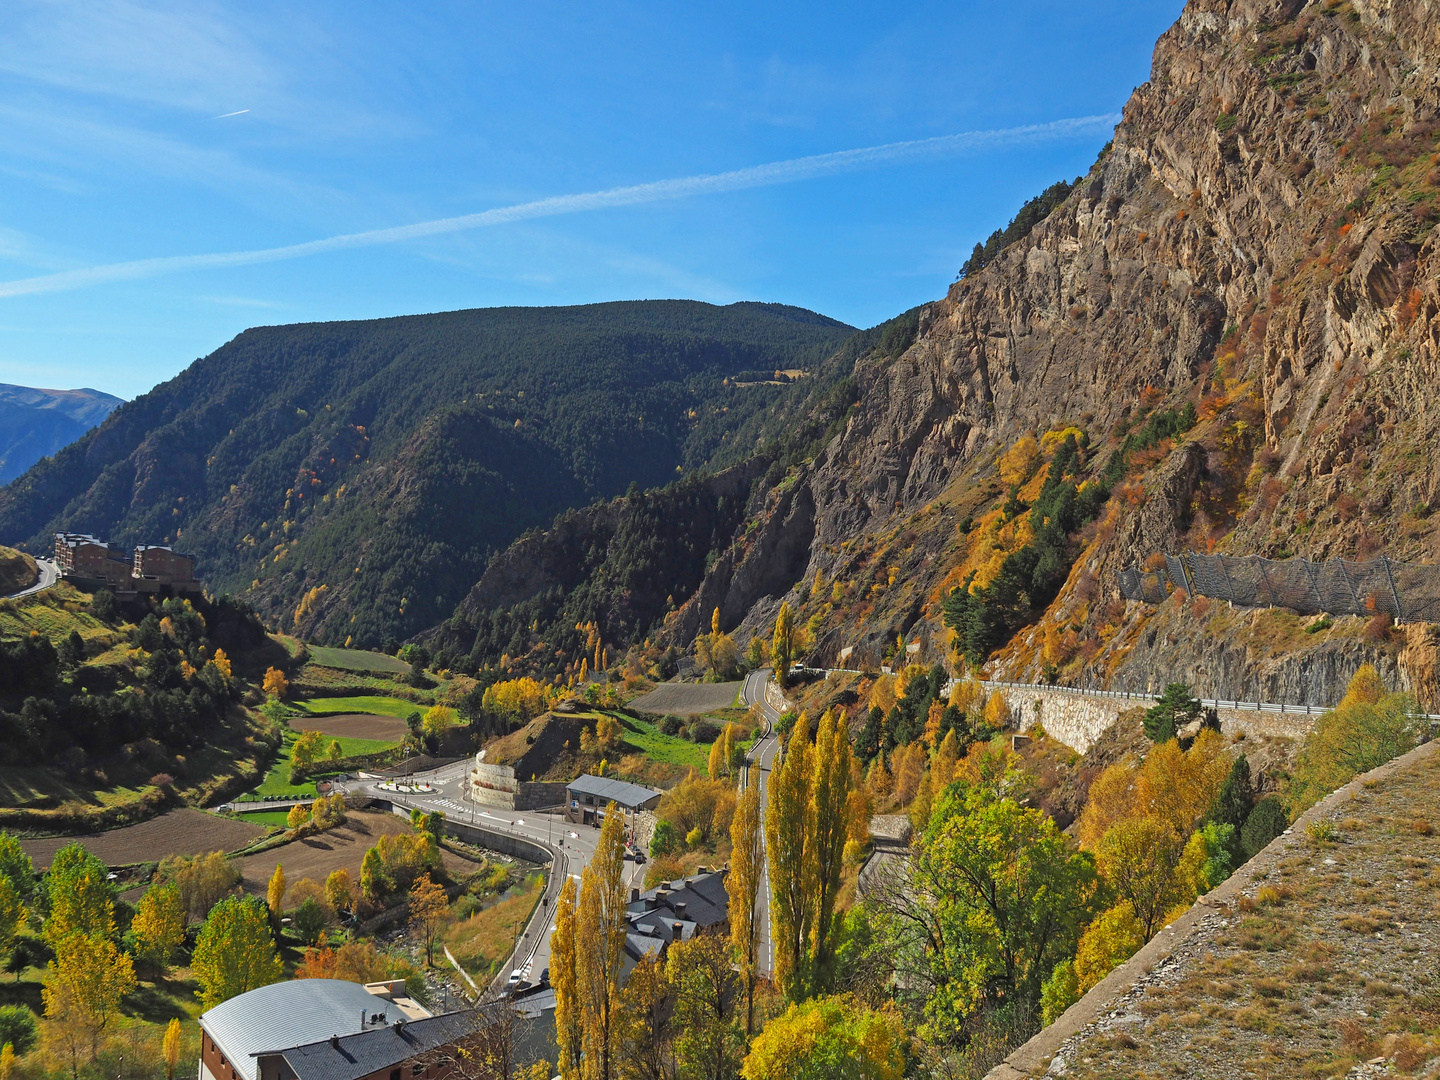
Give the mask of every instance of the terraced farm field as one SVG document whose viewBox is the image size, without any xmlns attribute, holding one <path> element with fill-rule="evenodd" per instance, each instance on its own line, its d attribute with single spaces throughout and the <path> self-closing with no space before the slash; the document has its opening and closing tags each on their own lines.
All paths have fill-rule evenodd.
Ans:
<svg viewBox="0 0 1440 1080">
<path fill-rule="evenodd" d="M 402 740 L 409 730 L 404 721 L 395 717 L 369 714 L 325 714 L 317 716 L 299 716 L 292 719 L 290 726 L 297 731 L 317 730 L 326 735 L 347 739 L 368 740 L 396 743 Z"/>
<path fill-rule="evenodd" d="M 60 848 L 77 840 L 109 867 L 157 861 L 168 855 L 192 855 L 240 848 L 267 831 L 262 825 L 209 814 L 192 808 L 181 808 L 133 825 L 98 833 L 71 836 L 21 840 L 21 846 L 40 870 L 46 868 Z"/>
<path fill-rule="evenodd" d="M 341 697 L 320 697 L 291 703 L 313 716 L 344 714 L 370 714 L 404 718 L 414 711 L 424 711 L 424 707 L 404 699 L 380 695 L 361 695 Z"/>
<path fill-rule="evenodd" d="M 333 871 L 342 867 L 348 868 L 354 880 L 359 881 L 361 864 L 366 851 L 383 835 L 409 834 L 413 831 L 408 821 L 394 814 L 372 811 L 351 811 L 344 824 L 320 834 L 302 839 L 241 860 L 237 863 L 242 873 L 244 891 L 263 897 L 270 878 L 277 863 L 284 866 L 287 880 L 292 883 L 306 877 L 321 883 Z M 441 850 L 441 860 L 457 876 L 474 871 L 474 864 L 447 850 Z"/>
<path fill-rule="evenodd" d="M 654 690 L 631 701 L 629 707 L 633 710 L 650 713 L 692 716 L 710 712 L 728 707 L 735 703 L 743 683 L 739 682 L 695 684 L 665 683 Z"/>
<path fill-rule="evenodd" d="M 311 660 L 322 666 L 343 670 L 392 674 L 402 674 L 409 671 L 409 665 L 395 657 L 382 653 L 312 645 L 307 647 Z"/>
</svg>

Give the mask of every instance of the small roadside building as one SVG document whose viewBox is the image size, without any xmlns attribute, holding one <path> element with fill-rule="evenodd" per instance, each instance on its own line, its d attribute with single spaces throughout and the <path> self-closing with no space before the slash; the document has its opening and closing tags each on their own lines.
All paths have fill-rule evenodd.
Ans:
<svg viewBox="0 0 1440 1080">
<path fill-rule="evenodd" d="M 566 785 L 566 820 L 577 823 L 599 826 L 603 823 L 605 809 L 612 801 L 622 810 L 632 815 L 637 811 L 653 809 L 664 793 L 623 781 L 583 774 Z"/>
</svg>

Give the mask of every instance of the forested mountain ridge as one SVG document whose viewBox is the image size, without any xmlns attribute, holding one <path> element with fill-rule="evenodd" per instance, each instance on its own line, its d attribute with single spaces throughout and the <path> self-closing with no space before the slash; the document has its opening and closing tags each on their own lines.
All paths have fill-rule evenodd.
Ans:
<svg viewBox="0 0 1440 1080">
<path fill-rule="evenodd" d="M 728 386 L 728 376 L 758 369 L 813 369 L 854 331 L 814 313 L 780 305 L 645 301 L 563 308 L 487 309 L 368 321 L 254 328 L 112 415 L 106 423 L 0 491 L 0 536 L 40 552 L 59 528 L 94 532 L 121 543 L 170 542 L 197 554 L 206 580 L 220 588 L 245 589 L 266 618 L 318 640 L 372 644 L 407 635 L 448 616 L 495 550 L 566 508 L 623 491 L 632 483 L 651 488 L 723 454 L 737 431 L 800 386 Z"/>
<path fill-rule="evenodd" d="M 484 573 L 449 620 L 424 635 L 425 642 L 442 664 L 476 671 L 509 660 L 537 674 L 576 665 L 593 631 L 615 656 L 661 631 L 665 618 L 688 600 L 736 539 L 762 520 L 768 501 L 785 496 L 800 469 L 833 438 L 856 407 L 856 386 L 850 375 L 859 359 L 899 355 L 913 341 L 919 312 L 913 311 L 848 337 L 832 354 L 764 411 L 751 411 L 711 460 L 718 470 L 692 474 L 661 489 L 628 492 L 625 496 L 561 515 L 549 528 L 527 534 L 491 560 Z M 774 551 L 754 576 L 756 588 L 772 592 L 789 587 L 793 553 Z"/>
</svg>

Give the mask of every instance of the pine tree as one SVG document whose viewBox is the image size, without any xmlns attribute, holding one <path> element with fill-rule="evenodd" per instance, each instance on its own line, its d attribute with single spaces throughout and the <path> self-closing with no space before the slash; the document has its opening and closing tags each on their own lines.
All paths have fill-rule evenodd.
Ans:
<svg viewBox="0 0 1440 1080">
<path fill-rule="evenodd" d="M 726 880 L 726 889 L 729 896 L 729 913 L 731 940 L 737 954 L 746 997 L 746 1036 L 754 1035 L 754 996 L 759 946 L 759 928 L 757 924 L 759 894 L 764 871 L 764 841 L 761 825 L 760 789 L 758 783 L 751 782 L 740 796 L 731 825 L 732 858 L 730 872 Z"/>
<path fill-rule="evenodd" d="M 792 1001 L 803 1000 L 809 981 L 807 948 L 813 927 L 815 910 L 814 861 L 807 847 L 811 835 L 806 823 L 810 805 L 813 774 L 806 718 L 802 715 L 792 732 L 781 766 L 771 773 L 765 826 L 772 897 L 770 906 L 776 982 Z"/>
<path fill-rule="evenodd" d="M 555 1018 L 558 1052 L 558 1071 L 562 1080 L 579 1080 L 582 1048 L 582 1028 L 576 978 L 576 890 L 573 877 L 567 877 L 557 900 L 556 915 L 551 940 L 551 983 L 556 1000 Z"/>
</svg>

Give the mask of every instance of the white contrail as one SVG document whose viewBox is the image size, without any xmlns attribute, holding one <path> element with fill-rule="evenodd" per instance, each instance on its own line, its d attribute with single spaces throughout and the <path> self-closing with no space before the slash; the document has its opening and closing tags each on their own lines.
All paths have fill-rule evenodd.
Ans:
<svg viewBox="0 0 1440 1080">
<path fill-rule="evenodd" d="M 108 282 L 145 278 L 179 271 L 247 265 L 302 257 L 343 249 L 398 242 L 440 234 L 585 211 L 640 204 L 704 194 L 770 186 L 910 160 L 943 157 L 981 148 L 1090 134 L 1119 122 L 1119 114 L 1104 114 L 1012 128 L 970 132 L 809 156 L 720 173 L 665 180 L 586 193 L 556 196 L 472 214 L 336 236 L 318 240 L 259 250 L 161 257 L 129 261 L 0 282 L 0 298 L 72 289 Z"/>
<path fill-rule="evenodd" d="M 247 113 L 252 110 L 247 108 L 213 117 L 211 119 L 216 120 L 241 115 Z"/>
</svg>

